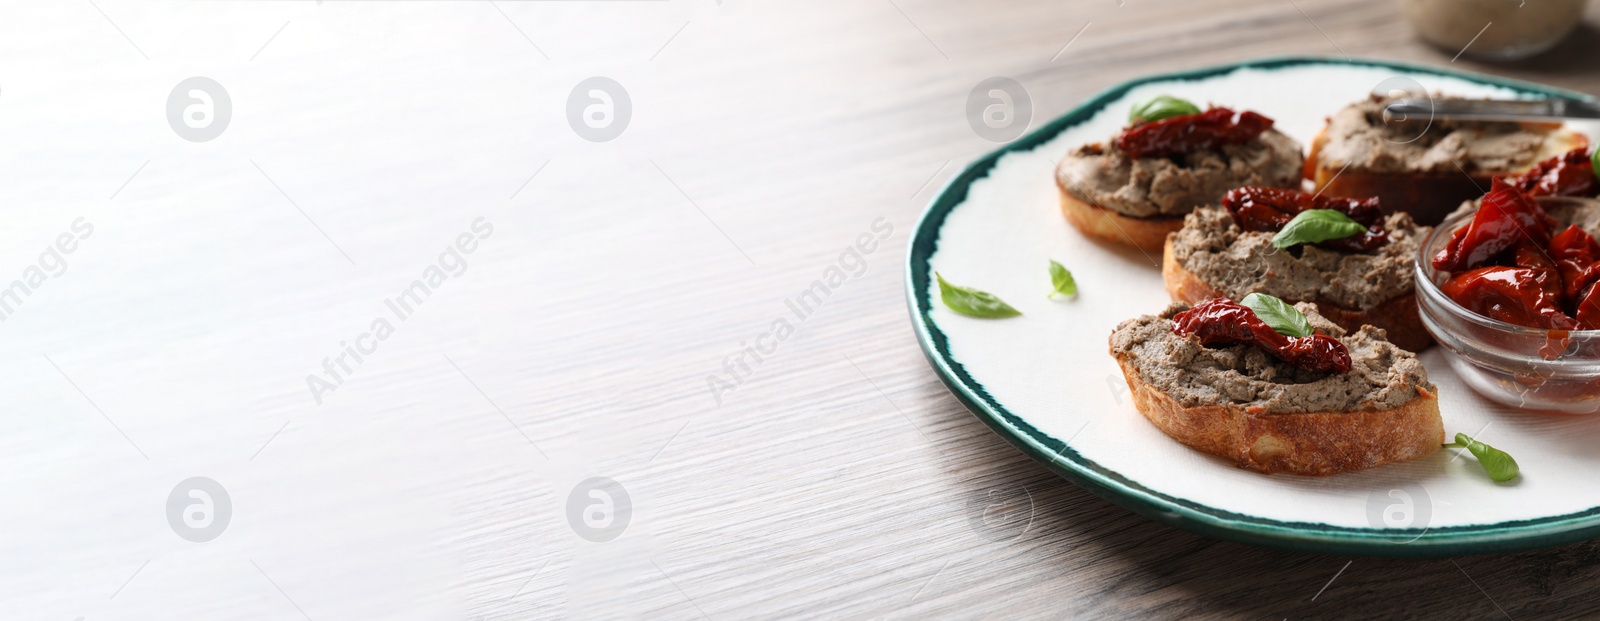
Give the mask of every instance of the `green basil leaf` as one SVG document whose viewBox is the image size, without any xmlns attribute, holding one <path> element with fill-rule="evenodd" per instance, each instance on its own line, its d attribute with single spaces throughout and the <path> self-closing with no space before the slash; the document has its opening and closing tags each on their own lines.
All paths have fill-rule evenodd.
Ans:
<svg viewBox="0 0 1600 621">
<path fill-rule="evenodd" d="M 1597 178 L 1600 178 L 1600 149 L 1598 149 L 1591 156 L 1592 169 Z"/>
<path fill-rule="evenodd" d="M 953 311 L 963 315 L 981 318 L 1005 318 L 1023 314 L 995 296 L 989 293 L 948 283 L 936 271 L 936 276 L 940 289 L 941 298 L 945 305 Z"/>
<path fill-rule="evenodd" d="M 1177 116 L 1198 114 L 1202 111 L 1194 104 L 1185 100 L 1166 95 L 1160 95 L 1137 104 L 1130 109 L 1129 119 L 1131 123 L 1151 122 Z"/>
<path fill-rule="evenodd" d="M 1057 295 L 1070 296 L 1077 294 L 1077 286 L 1071 272 L 1062 265 L 1054 260 L 1051 260 L 1049 269 L 1052 280 L 1054 290 L 1051 296 Z"/>
<path fill-rule="evenodd" d="M 1465 448 L 1475 456 L 1493 481 L 1504 482 L 1514 479 L 1519 475 L 1520 470 L 1515 460 L 1505 452 L 1475 440 L 1463 433 L 1459 433 L 1455 435 L 1456 441 L 1453 445 L 1445 445 Z"/>
<path fill-rule="evenodd" d="M 1293 337 L 1307 337 L 1315 333 L 1306 316 L 1293 306 L 1276 297 L 1258 293 L 1250 293 L 1240 303 L 1249 308 L 1272 329 L 1280 334 Z"/>
<path fill-rule="evenodd" d="M 1299 244 L 1320 242 L 1335 239 L 1340 239 L 1366 232 L 1367 228 L 1339 211 L 1328 209 L 1311 209 L 1299 213 L 1279 231 L 1272 241 L 1272 245 L 1277 248 L 1286 248 Z"/>
</svg>

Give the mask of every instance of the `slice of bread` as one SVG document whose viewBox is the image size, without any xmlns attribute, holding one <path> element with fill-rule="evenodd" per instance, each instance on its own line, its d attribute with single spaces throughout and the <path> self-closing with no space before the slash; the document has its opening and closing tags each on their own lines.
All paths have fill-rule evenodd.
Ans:
<svg viewBox="0 0 1600 621">
<path fill-rule="evenodd" d="M 1134 218 L 1100 206 L 1079 197 L 1058 180 L 1057 182 L 1062 213 L 1070 223 L 1085 235 L 1108 243 L 1135 246 L 1147 253 L 1161 252 L 1168 234 L 1183 228 L 1184 216 L 1145 218 Z"/>
<path fill-rule="evenodd" d="M 1241 468 L 1269 474 L 1278 473 L 1323 476 L 1412 459 L 1440 449 L 1445 437 L 1437 396 L 1418 389 L 1418 397 L 1395 409 L 1271 414 L 1254 412 L 1242 405 L 1228 404 L 1187 407 L 1144 381 L 1128 356 L 1117 356 L 1136 406 L 1143 416 L 1170 437 L 1194 449 L 1234 461 Z"/>
<path fill-rule="evenodd" d="M 1312 303 L 1294 305 L 1317 332 L 1345 346 L 1351 364 L 1344 372 L 1320 372 L 1297 367 L 1252 344 L 1205 346 L 1197 336 L 1175 333 L 1175 318 L 1192 306 L 1176 301 L 1158 314 L 1141 316 L 1120 323 L 1109 338 L 1110 352 L 1122 371 L 1138 411 L 1161 431 L 1186 446 L 1233 461 L 1238 467 L 1259 472 L 1328 475 L 1411 459 L 1438 450 L 1445 440 L 1435 384 L 1428 380 L 1426 369 L 1413 353 L 1400 349 L 1373 326 L 1349 333 L 1322 315 Z"/>
<path fill-rule="evenodd" d="M 1392 298 L 1368 310 L 1344 308 L 1324 301 L 1286 299 L 1289 303 L 1304 302 L 1315 302 L 1321 314 L 1341 327 L 1351 332 L 1358 331 L 1362 325 L 1370 325 L 1385 330 L 1388 340 L 1403 349 L 1414 352 L 1421 351 L 1435 342 L 1422 323 L 1415 293 L 1411 292 Z M 1166 290 L 1173 301 L 1195 304 L 1227 295 L 1206 283 L 1179 263 L 1169 237 L 1163 252 L 1162 272 Z"/>
<path fill-rule="evenodd" d="M 1543 136 L 1543 142 L 1533 156 L 1514 166 L 1503 166 L 1495 162 L 1467 160 L 1451 162 L 1451 166 L 1425 172 L 1411 171 L 1400 172 L 1371 170 L 1358 164 L 1344 162 L 1328 156 L 1330 141 L 1340 139 L 1329 135 L 1327 126 L 1313 139 L 1305 164 L 1305 176 L 1312 181 L 1317 192 L 1335 196 L 1358 198 L 1378 197 L 1387 211 L 1407 211 L 1420 224 L 1435 225 L 1464 201 L 1482 196 L 1489 186 L 1492 178 L 1523 174 L 1538 162 L 1589 145 L 1586 135 L 1564 127 L 1552 130 L 1544 125 L 1525 125 L 1529 131 Z"/>
</svg>

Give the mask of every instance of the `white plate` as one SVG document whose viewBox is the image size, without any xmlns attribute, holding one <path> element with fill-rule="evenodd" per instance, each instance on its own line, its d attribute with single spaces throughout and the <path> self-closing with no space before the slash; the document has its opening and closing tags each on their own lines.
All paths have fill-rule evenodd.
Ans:
<svg viewBox="0 0 1600 621">
<path fill-rule="evenodd" d="M 1414 80 L 1432 91 L 1468 96 L 1587 97 L 1527 83 L 1386 62 L 1314 58 L 1278 58 L 1141 79 L 1110 89 L 1049 124 L 971 165 L 949 183 L 931 204 L 911 242 L 907 278 L 913 324 L 932 365 L 959 398 L 998 433 L 1071 480 L 1140 513 L 1184 528 L 1235 540 L 1328 552 L 1393 555 L 1473 554 L 1557 544 L 1600 535 L 1600 487 L 1593 482 L 1600 465 L 1600 418 L 1527 413 L 1498 406 L 1467 388 L 1434 347 L 1421 357 L 1437 386 L 1447 434 L 1466 432 L 1515 456 L 1523 474 L 1513 485 L 1492 484 L 1471 456 L 1447 449 L 1417 460 L 1328 477 L 1264 476 L 1187 448 L 1163 435 L 1133 408 L 1122 374 L 1107 352 L 1107 337 L 1117 323 L 1167 306 L 1157 256 L 1092 243 L 1069 226 L 1060 213 L 1052 168 L 1062 155 L 1080 144 L 1106 140 L 1122 127 L 1131 103 L 1159 94 L 1260 112 L 1276 120 L 1275 127 L 1306 144 L 1334 111 L 1396 75 Z M 957 315 L 939 303 L 934 270 L 951 282 L 991 292 L 1025 313 L 1022 317 L 991 321 Z M 1050 258 L 1072 269 L 1081 295 L 1069 301 L 1048 301 Z M 1600 126 L 1577 126 L 1594 138 Z"/>
</svg>

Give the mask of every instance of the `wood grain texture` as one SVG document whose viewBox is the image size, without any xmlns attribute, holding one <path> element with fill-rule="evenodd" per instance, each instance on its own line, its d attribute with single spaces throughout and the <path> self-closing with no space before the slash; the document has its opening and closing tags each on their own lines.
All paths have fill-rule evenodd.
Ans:
<svg viewBox="0 0 1600 621">
<path fill-rule="evenodd" d="M 996 146 L 975 135 L 963 114 L 967 94 L 982 78 L 1010 75 L 1031 92 L 1035 126 L 1128 77 L 1276 54 L 1347 54 L 1474 69 L 1595 93 L 1600 34 L 1588 24 L 1550 56 L 1511 65 L 1487 66 L 1417 43 L 1391 0 L 765 1 L 596 2 L 98 3 L 7 3 L 0 21 L 0 187 L 7 188 L 0 269 L 19 274 L 78 215 L 98 227 L 61 274 L 0 325 L 8 394 L 0 445 L 0 617 L 113 619 L 1142 618 L 1578 618 L 1600 611 L 1600 544 L 1452 560 L 1351 559 L 1232 545 L 1161 526 L 1082 491 L 1019 454 L 970 416 L 934 378 L 908 329 L 902 275 L 906 237 L 930 194 L 961 165 Z M 495 226 L 462 275 L 448 280 L 319 406 L 304 384 L 480 216 Z M 202 144 L 176 139 L 161 110 L 173 83 L 200 74 L 228 86 L 235 116 L 220 139 Z M 566 124 L 566 97 L 576 82 L 600 74 L 626 84 L 634 106 L 630 127 L 612 143 L 584 142 Z M 233 521 L 217 540 L 195 544 L 173 536 L 163 505 L 175 483 L 193 475 L 217 479 L 233 498 Z M 626 489 L 634 510 L 622 536 L 601 544 L 577 537 L 566 516 L 568 493 L 587 476 L 608 476 Z M 795 329 L 718 401 L 706 382 L 781 317 Z M 848 276 L 802 321 L 785 305 L 839 264 Z M 858 270 L 846 250 L 881 217 L 893 230 Z M 996 499 L 1027 508 L 986 527 L 978 512 Z"/>
</svg>

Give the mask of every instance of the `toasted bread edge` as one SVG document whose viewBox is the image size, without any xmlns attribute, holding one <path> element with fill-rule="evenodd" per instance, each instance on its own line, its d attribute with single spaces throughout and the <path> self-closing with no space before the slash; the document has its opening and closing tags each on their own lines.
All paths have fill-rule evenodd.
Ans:
<svg viewBox="0 0 1600 621">
<path fill-rule="evenodd" d="M 1314 476 L 1324 476 L 1413 459 L 1438 450 L 1445 440 L 1437 396 L 1420 391 L 1418 397 L 1395 409 L 1277 414 L 1252 413 L 1238 404 L 1187 407 L 1142 380 L 1128 355 L 1116 356 L 1137 408 L 1143 416 L 1168 436 L 1189 447 L 1233 461 L 1238 467 L 1267 474 L 1286 473 Z"/>
<path fill-rule="evenodd" d="M 1181 229 L 1184 221 L 1184 216 L 1156 218 L 1137 218 L 1129 217 L 1079 198 L 1057 181 L 1057 185 L 1060 196 L 1061 210 L 1066 219 L 1077 229 L 1086 236 L 1109 243 L 1134 246 L 1148 253 L 1160 252 L 1168 234 Z"/>
</svg>

